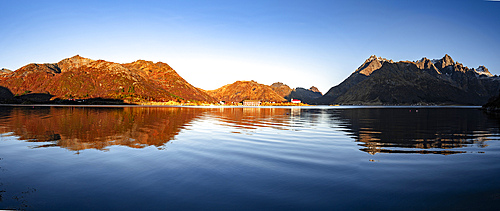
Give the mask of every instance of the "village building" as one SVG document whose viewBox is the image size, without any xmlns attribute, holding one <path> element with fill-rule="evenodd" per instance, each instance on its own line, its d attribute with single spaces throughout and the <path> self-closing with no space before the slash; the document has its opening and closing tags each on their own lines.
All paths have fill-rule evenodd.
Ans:
<svg viewBox="0 0 500 211">
<path fill-rule="evenodd" d="M 292 97 L 291 102 L 294 103 L 301 103 L 301 100 L 297 99 L 293 99 Z"/>
<path fill-rule="evenodd" d="M 244 100 L 243 103 L 244 106 L 259 106 L 261 103 L 261 101 L 257 100 Z"/>
</svg>

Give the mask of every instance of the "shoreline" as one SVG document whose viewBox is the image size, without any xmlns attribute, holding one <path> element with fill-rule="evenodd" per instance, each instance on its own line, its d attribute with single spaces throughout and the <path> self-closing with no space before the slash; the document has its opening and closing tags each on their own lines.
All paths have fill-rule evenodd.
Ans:
<svg viewBox="0 0 500 211">
<path fill-rule="evenodd" d="M 337 105 L 334 106 L 330 105 L 318 105 L 296 106 L 245 106 L 239 105 L 235 106 L 231 105 L 130 105 L 132 104 L 124 105 L 73 105 L 51 104 L 0 104 L 0 107 L 73 107 L 106 108 L 114 108 L 112 107 L 121 108 L 129 107 L 158 108 L 289 108 L 312 109 L 336 109 L 359 108 L 474 108 L 481 109 L 481 106 L 459 105 Z"/>
</svg>

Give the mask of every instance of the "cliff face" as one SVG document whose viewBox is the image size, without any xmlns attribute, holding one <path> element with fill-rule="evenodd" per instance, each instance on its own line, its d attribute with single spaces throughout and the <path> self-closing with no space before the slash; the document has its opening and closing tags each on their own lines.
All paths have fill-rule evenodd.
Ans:
<svg viewBox="0 0 500 211">
<path fill-rule="evenodd" d="M 333 87 L 322 97 L 313 102 L 317 104 L 367 104 L 380 105 L 389 104 L 393 105 L 404 104 L 450 104 L 473 105 L 482 105 L 488 101 L 491 97 L 495 96 L 500 88 L 500 78 L 492 75 L 483 65 L 476 69 L 466 67 L 460 63 L 454 61 L 449 55 L 445 55 L 442 59 L 436 60 L 430 60 L 426 58 L 414 62 L 408 61 L 392 62 L 394 61 L 373 56 L 368 59 L 355 71 L 348 78 L 338 85 Z"/>
<path fill-rule="evenodd" d="M 240 102 L 244 100 L 257 100 L 269 102 L 281 102 L 286 101 L 285 99 L 274 91 L 271 86 L 260 84 L 254 81 L 237 81 L 233 83 L 226 85 L 215 90 L 206 91 L 210 94 L 215 98 L 221 101 L 232 102 Z"/>
<path fill-rule="evenodd" d="M 0 75 L 0 85 L 9 89 L 15 94 L 21 94 L 29 92 L 38 93 L 49 93 L 55 97 L 64 99 L 71 98 L 98 98 L 127 99 L 133 101 L 167 101 L 172 100 L 181 102 L 186 101 L 203 101 L 212 102 L 216 100 L 202 90 L 191 85 L 180 76 L 167 64 L 159 62 L 155 63 L 149 61 L 139 60 L 135 62 L 125 64 L 121 64 L 99 60 L 93 60 L 81 57 L 77 55 L 52 64 L 29 64 L 13 72 Z"/>
</svg>

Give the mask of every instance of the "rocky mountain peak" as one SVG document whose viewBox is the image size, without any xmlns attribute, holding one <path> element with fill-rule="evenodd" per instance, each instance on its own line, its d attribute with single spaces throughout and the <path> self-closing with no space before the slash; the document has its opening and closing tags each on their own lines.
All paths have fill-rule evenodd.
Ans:
<svg viewBox="0 0 500 211">
<path fill-rule="evenodd" d="M 4 68 L 3 68 L 1 69 L 0 70 L 0 75 L 12 73 L 12 71 L 8 69 Z"/>
<path fill-rule="evenodd" d="M 479 105 L 483 104 L 494 95 L 497 94 L 500 87 L 500 82 L 499 78 L 494 76 L 483 66 L 479 66 L 477 69 L 469 68 L 460 63 L 456 62 L 447 54 L 440 59 L 430 60 L 425 57 L 417 61 L 402 61 L 395 63 L 380 62 L 377 56 L 372 56 L 352 74 L 345 80 L 338 85 L 333 87 L 323 96 L 313 101 L 313 103 L 320 104 L 378 104 L 382 105 L 393 104 L 397 105 L 406 104 L 448 104 Z M 368 75 L 375 70 L 376 74 Z"/>
<path fill-rule="evenodd" d="M 378 69 L 382 66 L 382 63 L 373 55 L 365 61 L 355 72 L 358 73 L 368 76 L 374 71 Z"/>
<path fill-rule="evenodd" d="M 433 60 L 436 67 L 440 69 L 444 69 L 446 67 L 450 66 L 454 66 L 455 64 L 455 63 L 451 57 L 447 54 L 445 54 L 445 55 L 442 59 L 438 60 Z"/>
<path fill-rule="evenodd" d="M 474 70 L 477 74 L 489 76 L 493 76 L 486 67 L 481 65 L 482 66 L 480 66 L 476 69 L 474 69 Z"/>
<path fill-rule="evenodd" d="M 385 58 L 379 57 L 376 56 L 376 55 L 372 55 L 354 72 L 357 73 L 362 74 L 368 76 L 374 71 L 380 68 L 385 63 L 394 63 L 393 60 L 389 60 Z"/>
<path fill-rule="evenodd" d="M 281 82 L 274 82 L 270 87 L 278 94 L 283 97 L 284 97 L 290 94 L 293 90 L 287 85 Z"/>
<path fill-rule="evenodd" d="M 276 82 L 271 85 L 272 87 L 276 87 L 287 86 L 287 85 L 281 82 Z"/>
<path fill-rule="evenodd" d="M 372 55 L 364 62 L 376 60 L 380 62 L 388 62 L 393 63 L 393 61 L 385 58 L 379 57 L 376 56 L 376 55 Z"/>
<path fill-rule="evenodd" d="M 425 57 L 422 58 L 422 59 L 415 62 L 416 66 L 420 69 L 426 69 L 435 71 L 439 74 L 441 74 L 440 72 L 435 66 L 433 61 Z"/>
<path fill-rule="evenodd" d="M 317 92 L 321 94 L 322 94 L 317 87 L 313 86 L 311 86 L 309 90 L 314 91 L 312 92 Z"/>
<path fill-rule="evenodd" d="M 87 66 L 91 63 L 95 61 L 94 60 L 82 57 L 79 55 L 72 56 L 74 57 L 64 59 L 57 63 L 56 65 L 60 68 L 61 72 L 64 72 L 84 66 Z"/>
<path fill-rule="evenodd" d="M 452 56 L 450 56 L 447 54 L 445 54 L 445 55 L 442 59 L 444 63 L 448 66 L 449 65 L 453 65 L 455 63 L 451 57 Z"/>
</svg>

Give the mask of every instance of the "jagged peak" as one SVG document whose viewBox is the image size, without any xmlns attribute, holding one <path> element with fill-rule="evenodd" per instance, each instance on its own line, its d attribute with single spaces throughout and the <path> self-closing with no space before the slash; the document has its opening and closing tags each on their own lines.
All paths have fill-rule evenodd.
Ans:
<svg viewBox="0 0 500 211">
<path fill-rule="evenodd" d="M 385 58 L 379 57 L 378 57 L 375 55 L 371 55 L 355 72 L 355 73 L 359 73 L 368 76 L 373 72 L 383 66 L 382 65 L 382 64 L 387 62 L 390 63 L 395 63 L 391 60 L 389 60 Z"/>
<path fill-rule="evenodd" d="M 380 62 L 389 62 L 393 63 L 393 62 L 392 58 L 391 60 L 385 58 L 379 57 L 376 56 L 376 55 L 372 55 L 364 62 L 369 62 L 375 60 L 379 61 Z"/>
<path fill-rule="evenodd" d="M 446 54 L 445 54 L 442 59 L 445 60 L 449 60 L 453 61 L 452 57 L 450 55 Z"/>
<path fill-rule="evenodd" d="M 480 66 L 476 69 L 473 70 L 478 74 L 481 75 L 493 76 L 486 67 L 481 65 L 482 66 Z"/>
<path fill-rule="evenodd" d="M 431 60 L 426 57 L 421 57 L 423 58 L 414 62 L 417 63 L 424 62 L 424 63 L 428 62 L 432 62 L 432 60 Z"/>
<path fill-rule="evenodd" d="M 477 68 L 478 71 L 489 72 L 487 68 L 485 66 L 481 65 Z"/>
<path fill-rule="evenodd" d="M 446 55 L 441 59 L 443 63 L 443 65 L 444 63 L 446 67 L 447 66 L 455 64 L 455 63 L 451 57 L 452 56 L 447 55 L 449 54 L 444 54 Z"/>
<path fill-rule="evenodd" d="M 434 60 L 431 60 L 425 57 L 423 57 L 423 58 L 414 62 L 416 66 L 420 69 L 424 69 L 436 71 L 436 73 L 441 74 L 441 73 L 436 67 L 434 64 L 436 63 L 432 61 Z"/>
<path fill-rule="evenodd" d="M 470 71 L 474 72 L 479 75 L 489 76 L 493 76 L 486 67 L 480 65 L 477 69 L 465 67 L 462 63 L 456 62 L 452 59 L 450 55 L 446 54 L 440 59 L 433 59 L 431 60 L 426 57 L 422 57 L 422 59 L 414 61 L 398 61 L 397 63 L 414 64 L 420 69 L 424 70 L 432 70 L 439 74 L 443 74 L 444 73 L 448 74 L 452 73 L 456 71 L 465 73 Z M 371 55 L 354 73 L 362 74 L 366 76 L 370 76 L 373 72 L 381 68 L 387 63 L 396 63 L 391 60 L 386 59 L 375 55 Z"/>
</svg>

